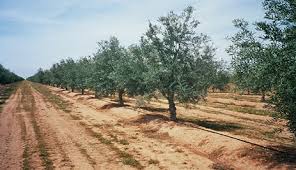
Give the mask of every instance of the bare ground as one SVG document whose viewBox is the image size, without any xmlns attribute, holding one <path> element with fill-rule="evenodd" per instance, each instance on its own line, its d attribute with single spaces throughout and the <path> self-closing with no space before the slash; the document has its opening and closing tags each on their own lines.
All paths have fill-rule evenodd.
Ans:
<svg viewBox="0 0 296 170">
<path fill-rule="evenodd" d="M 89 95 L 81 95 L 56 88 L 23 82 L 15 93 L 9 99 L 0 116 L 0 169 L 291 169 L 296 168 L 295 144 L 291 135 L 287 130 L 285 120 L 280 119 L 276 120 L 268 116 L 249 114 L 214 107 L 210 105 L 195 105 L 188 108 L 178 105 L 178 109 L 179 122 L 172 122 L 168 120 L 165 101 L 154 101 L 141 108 L 136 107 L 134 99 L 128 99 L 126 107 L 118 107 L 113 100 L 106 98 L 98 100 Z M 259 109 L 264 109 L 263 104 L 258 102 L 255 97 L 248 101 L 244 101 L 214 96 L 208 100 L 239 105 L 249 105 Z"/>
</svg>

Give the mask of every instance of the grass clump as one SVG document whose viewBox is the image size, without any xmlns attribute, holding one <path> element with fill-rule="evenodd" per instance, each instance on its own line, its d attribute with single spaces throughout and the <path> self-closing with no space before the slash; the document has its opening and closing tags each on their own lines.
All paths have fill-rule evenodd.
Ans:
<svg viewBox="0 0 296 170">
<path fill-rule="evenodd" d="M 151 159 L 147 162 L 150 164 L 159 164 L 159 161 L 154 159 Z"/>
<path fill-rule="evenodd" d="M 139 169 L 143 169 L 143 167 L 140 163 L 140 162 L 135 159 L 132 155 L 124 151 L 122 151 L 117 148 L 113 148 L 116 152 L 117 150 L 118 155 L 121 157 L 122 161 L 123 164 L 128 165 L 135 167 Z M 113 147 L 115 147 L 114 144 Z"/>
<path fill-rule="evenodd" d="M 129 143 L 126 139 L 122 139 L 118 141 L 120 142 L 119 143 L 123 145 L 129 145 Z"/>
<path fill-rule="evenodd" d="M 26 145 L 23 152 L 23 170 L 30 170 L 29 159 L 29 155 L 28 146 Z"/>
<path fill-rule="evenodd" d="M 281 132 L 282 130 L 278 128 L 274 128 L 273 130 L 268 132 L 264 132 L 263 134 L 266 138 L 273 139 L 275 138 L 277 134 Z"/>
<path fill-rule="evenodd" d="M 124 163 L 122 164 L 129 165 L 135 167 L 137 167 L 139 164 L 139 162 L 132 157 L 123 157 L 122 162 Z"/>
</svg>

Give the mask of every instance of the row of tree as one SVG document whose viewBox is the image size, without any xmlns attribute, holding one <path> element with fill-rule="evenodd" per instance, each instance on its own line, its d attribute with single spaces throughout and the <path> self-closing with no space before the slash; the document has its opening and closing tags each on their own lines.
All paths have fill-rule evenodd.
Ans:
<svg viewBox="0 0 296 170">
<path fill-rule="evenodd" d="M 188 7 L 180 14 L 171 12 L 166 16 L 160 17 L 157 24 L 149 23 L 148 31 L 142 36 L 139 45 L 132 45 L 127 48 L 121 46 L 117 38 L 112 37 L 108 40 L 99 42 L 97 52 L 93 57 L 84 57 L 76 61 L 70 58 L 61 61 L 55 64 L 48 70 L 39 70 L 37 74 L 29 78 L 29 80 L 68 89 L 80 89 L 83 95 L 85 89 L 90 89 L 95 91 L 96 96 L 105 96 L 117 94 L 120 106 L 124 104 L 123 97 L 124 94 L 132 95 L 139 95 L 161 93 L 168 101 L 171 120 L 176 120 L 176 112 L 175 101 L 184 102 L 196 102 L 205 96 L 210 85 L 216 82 L 216 87 L 221 89 L 229 82 L 225 82 L 225 72 L 221 64 L 213 59 L 215 51 L 207 35 L 196 32 L 199 23 L 193 16 L 194 8 Z M 219 81 L 220 76 L 225 83 L 224 84 Z"/>
<path fill-rule="evenodd" d="M 233 25 L 240 30 L 230 39 L 232 44 L 227 51 L 233 58 L 232 63 L 236 84 L 243 89 L 250 89 L 254 91 L 259 91 L 263 94 L 270 91 L 272 94 L 272 101 L 276 106 L 277 110 L 283 114 L 285 114 L 289 121 L 289 128 L 296 134 L 296 0 L 265 0 L 263 4 L 265 11 L 265 17 L 263 21 L 255 23 L 251 26 L 246 20 L 235 20 Z"/>
<path fill-rule="evenodd" d="M 127 48 L 123 47 L 115 37 L 98 43 L 98 52 L 92 57 L 84 57 L 77 61 L 70 58 L 55 64 L 48 70 L 40 71 L 29 79 L 34 81 L 57 86 L 64 88 L 79 89 L 84 93 L 84 88 L 95 90 L 97 96 L 105 96 L 118 94 L 119 104 L 124 105 L 122 98 L 124 94 L 135 95 L 152 94 L 156 92 L 160 93 L 168 100 L 171 119 L 176 121 L 176 112 L 175 101 L 184 102 L 196 102 L 205 96 L 209 87 L 223 89 L 229 81 L 229 74 L 220 63 L 213 60 L 215 50 L 207 36 L 196 31 L 199 23 L 193 16 L 193 7 L 188 7 L 180 14 L 171 12 L 166 16 L 160 17 L 157 24 L 149 23 L 148 30 L 141 39 L 139 45 L 132 45 Z M 229 39 L 232 43 L 226 51 L 232 56 L 232 75 L 236 84 L 240 89 L 264 94 L 262 100 L 268 91 L 272 96 L 272 101 L 280 113 L 285 114 L 289 121 L 289 127 L 296 135 L 296 33 L 296 5 L 295 0 L 264 0 L 265 19 L 252 25 L 241 19 L 234 20 L 234 26 L 240 30 Z"/>
<path fill-rule="evenodd" d="M 0 64 L 0 84 L 7 84 L 17 82 L 23 80 L 23 78 L 17 75 L 5 68 Z"/>
</svg>

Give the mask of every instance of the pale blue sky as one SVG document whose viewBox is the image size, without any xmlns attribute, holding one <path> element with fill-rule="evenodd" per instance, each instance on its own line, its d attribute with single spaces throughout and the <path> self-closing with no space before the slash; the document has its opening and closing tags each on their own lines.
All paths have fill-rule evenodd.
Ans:
<svg viewBox="0 0 296 170">
<path fill-rule="evenodd" d="M 244 18 L 252 22 L 262 20 L 264 13 L 260 0 L 0 0 L 0 63 L 11 70 L 20 75 L 26 77 L 34 74 L 39 67 L 48 68 L 54 63 L 63 58 L 69 57 L 76 58 L 89 55 L 96 52 L 96 42 L 104 39 L 108 39 L 111 35 L 117 36 L 123 44 L 127 46 L 133 43 L 137 43 L 140 37 L 146 30 L 148 25 L 148 21 L 156 21 L 158 17 L 162 16 L 172 10 L 177 12 L 189 5 L 195 6 L 196 11 L 195 15 L 201 22 L 199 29 L 200 31 L 209 35 L 213 41 L 214 45 L 218 48 L 216 58 L 229 61 L 230 57 L 225 52 L 225 48 L 230 44 L 225 38 L 235 32 L 232 24 L 232 20 L 238 18 Z"/>
</svg>

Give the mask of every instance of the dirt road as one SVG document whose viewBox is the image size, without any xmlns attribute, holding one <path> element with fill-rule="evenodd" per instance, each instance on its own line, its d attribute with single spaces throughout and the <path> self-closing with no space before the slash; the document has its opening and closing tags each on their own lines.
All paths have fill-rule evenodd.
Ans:
<svg viewBox="0 0 296 170">
<path fill-rule="evenodd" d="M 215 130 L 199 126 L 189 121 L 173 122 L 168 121 L 165 113 L 160 110 L 138 109 L 133 107 L 132 103 L 125 107 L 117 107 L 112 100 L 102 99 L 103 100 L 94 99 L 88 95 L 81 96 L 76 93 L 72 93 L 31 83 L 24 81 L 7 102 L 0 116 L 0 169 L 285 169 L 296 168 L 296 164 L 290 160 L 294 157 L 284 151 L 269 147 L 270 141 L 254 139 L 224 131 Z M 238 117 L 232 117 L 232 121 L 239 121 Z M 285 155 L 285 159 L 279 159 Z M 228 116 L 234 114 L 230 112 Z M 248 120 L 250 124 L 253 122 Z"/>
</svg>

